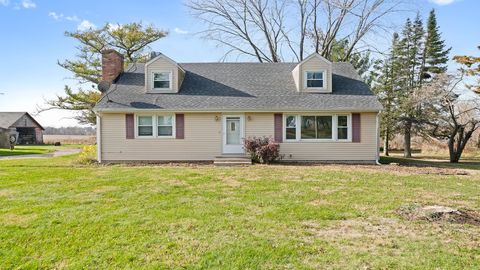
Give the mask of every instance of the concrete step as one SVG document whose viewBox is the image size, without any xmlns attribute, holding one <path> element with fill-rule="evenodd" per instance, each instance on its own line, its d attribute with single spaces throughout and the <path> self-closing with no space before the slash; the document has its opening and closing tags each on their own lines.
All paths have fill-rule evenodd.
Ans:
<svg viewBox="0 0 480 270">
<path fill-rule="evenodd" d="M 244 155 L 223 155 L 221 156 L 215 157 L 214 161 L 214 165 L 222 166 L 226 166 L 245 165 L 251 165 L 252 163 L 250 158 Z"/>
</svg>

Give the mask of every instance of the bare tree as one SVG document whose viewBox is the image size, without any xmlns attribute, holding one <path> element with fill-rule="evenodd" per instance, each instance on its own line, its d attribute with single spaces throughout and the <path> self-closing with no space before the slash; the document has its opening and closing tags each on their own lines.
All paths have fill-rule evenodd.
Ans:
<svg viewBox="0 0 480 270">
<path fill-rule="evenodd" d="M 260 62 L 277 62 L 281 61 L 280 47 L 282 42 L 284 25 L 284 13 L 285 5 L 282 1 L 254 0 L 193 0 L 187 4 L 195 16 L 208 24 L 208 28 L 203 33 L 205 38 L 215 41 L 229 48 L 226 55 L 235 52 L 254 57 Z"/>
<path fill-rule="evenodd" d="M 288 57 L 292 57 L 299 61 L 303 60 L 307 53 L 307 44 L 314 44 L 310 47 L 311 52 L 316 51 L 328 59 L 336 42 L 344 42 L 348 45 L 345 56 L 345 62 L 361 45 L 364 49 L 371 45 L 366 40 L 368 34 L 384 30 L 389 26 L 386 20 L 387 16 L 402 10 L 399 6 L 407 0 L 191 0 L 187 4 L 194 16 L 207 24 L 207 28 L 202 33 L 204 37 L 228 48 L 225 56 L 234 53 L 253 57 L 260 62 L 279 62 Z"/>
<path fill-rule="evenodd" d="M 459 94 L 459 86 L 463 81 L 463 77 L 444 74 L 441 74 L 433 80 L 422 87 L 419 91 L 418 99 L 424 110 L 428 116 L 422 122 L 422 128 L 427 136 L 440 140 L 446 140 L 448 145 L 450 162 L 455 163 L 459 162 L 464 149 L 474 133 L 480 126 L 480 102 L 479 98 L 475 96 L 471 99 L 467 99 Z"/>
<path fill-rule="evenodd" d="M 315 4 L 321 3 L 315 6 L 314 20 L 315 22 L 313 32 L 315 37 L 314 44 L 317 52 L 327 58 L 331 53 L 333 46 L 336 42 L 342 42 L 346 41 L 348 45 L 346 52 L 345 57 L 342 61 L 347 61 L 354 51 L 369 33 L 376 33 L 383 30 L 387 31 L 389 27 L 388 23 L 384 20 L 388 15 L 402 11 L 400 7 L 404 1 L 380 0 L 315 0 Z M 327 19 L 323 21 L 316 19 L 319 17 Z"/>
</svg>

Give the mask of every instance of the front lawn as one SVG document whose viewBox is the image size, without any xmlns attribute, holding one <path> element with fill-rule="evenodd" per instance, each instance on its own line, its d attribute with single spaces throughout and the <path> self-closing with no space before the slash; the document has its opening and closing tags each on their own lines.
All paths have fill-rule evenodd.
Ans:
<svg viewBox="0 0 480 270">
<path fill-rule="evenodd" d="M 0 269 L 123 269 L 127 268 L 172 269 L 366 269 L 416 268 L 421 269 L 480 269 L 480 227 L 472 225 L 403 220 L 394 211 L 401 206 L 412 203 L 445 205 L 480 210 L 480 172 L 468 170 L 468 175 L 452 175 L 436 173 L 436 169 L 406 168 L 399 166 L 350 166 L 346 165 L 215 167 L 206 165 L 116 166 L 75 165 L 76 155 L 56 158 L 0 161 Z"/>
<path fill-rule="evenodd" d="M 52 146 L 36 145 L 19 145 L 15 146 L 14 150 L 0 148 L 0 156 L 12 156 L 21 155 L 40 154 L 45 154 L 51 152 L 55 151 L 54 150 Z"/>
</svg>

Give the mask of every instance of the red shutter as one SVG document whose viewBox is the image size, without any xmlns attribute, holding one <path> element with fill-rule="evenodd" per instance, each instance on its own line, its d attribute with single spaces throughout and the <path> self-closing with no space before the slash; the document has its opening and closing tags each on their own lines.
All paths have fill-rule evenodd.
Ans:
<svg viewBox="0 0 480 270">
<path fill-rule="evenodd" d="M 175 122 L 176 128 L 176 139 L 184 139 L 184 114 L 176 114 Z"/>
<path fill-rule="evenodd" d="M 132 114 L 126 114 L 126 139 L 134 139 L 134 115 Z"/>
<path fill-rule="evenodd" d="M 281 143 L 283 140 L 283 119 L 282 114 L 274 114 L 274 140 Z"/>
<path fill-rule="evenodd" d="M 352 116 L 352 142 L 354 142 L 359 143 L 361 140 L 361 121 L 360 114 L 358 113 L 353 113 Z"/>
</svg>

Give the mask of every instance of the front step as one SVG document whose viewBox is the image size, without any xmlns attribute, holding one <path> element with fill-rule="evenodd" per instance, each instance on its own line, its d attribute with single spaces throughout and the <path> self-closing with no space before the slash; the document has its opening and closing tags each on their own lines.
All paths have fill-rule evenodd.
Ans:
<svg viewBox="0 0 480 270">
<path fill-rule="evenodd" d="M 250 158 L 244 155 L 221 155 L 223 156 L 219 156 L 215 157 L 214 161 L 214 165 L 219 166 L 232 166 L 247 165 L 251 165 L 252 163 Z"/>
</svg>

